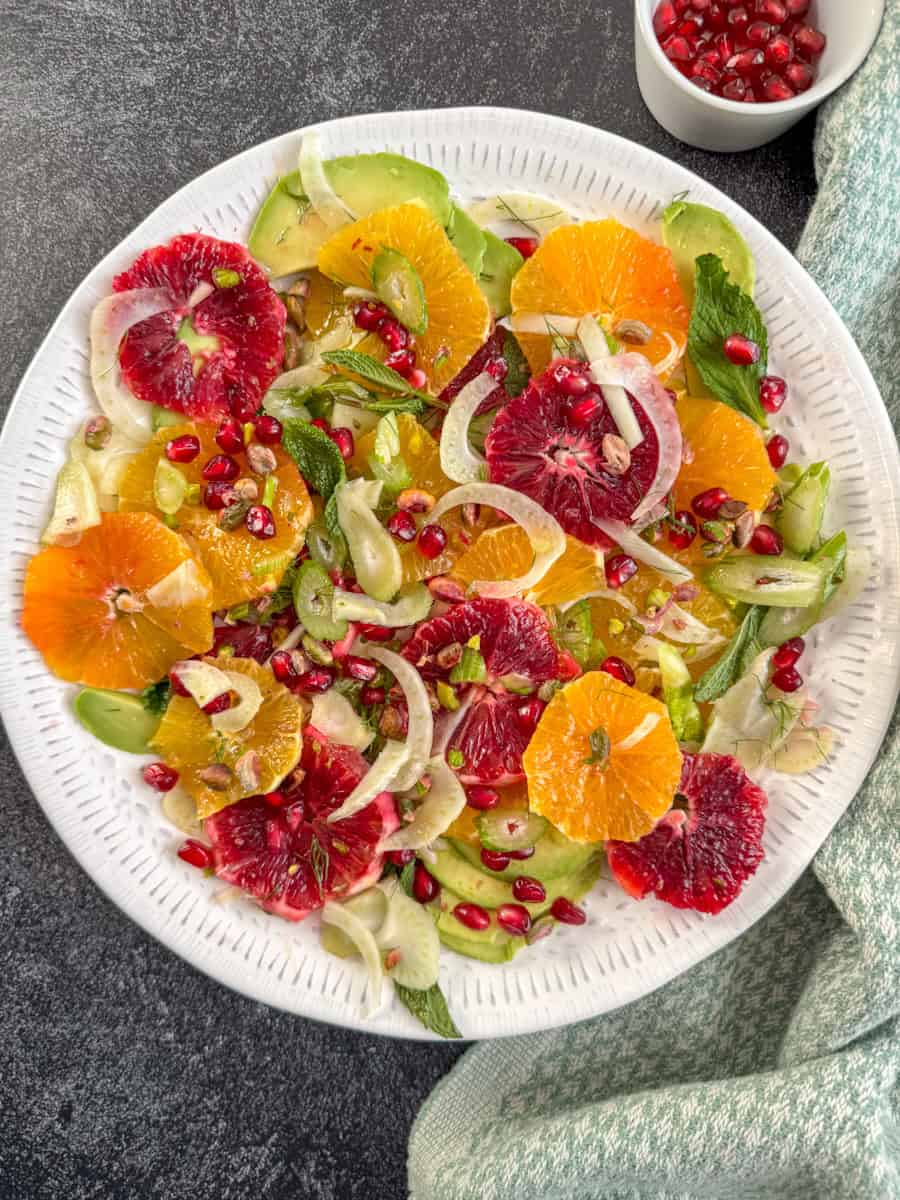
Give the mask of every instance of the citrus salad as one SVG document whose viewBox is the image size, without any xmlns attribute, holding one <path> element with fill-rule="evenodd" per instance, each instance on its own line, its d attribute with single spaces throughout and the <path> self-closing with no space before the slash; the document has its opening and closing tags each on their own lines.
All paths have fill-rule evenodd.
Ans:
<svg viewBox="0 0 900 1200">
<path fill-rule="evenodd" d="M 578 220 L 550 199 L 511 192 L 458 202 L 439 172 L 392 152 L 323 159 L 317 135 L 303 136 L 297 169 L 276 182 L 243 246 L 193 232 L 145 250 L 97 305 L 90 319 L 90 372 L 97 408 L 72 439 L 40 550 L 27 567 L 22 625 L 54 675 L 79 685 L 73 709 L 87 730 L 116 749 L 153 758 L 141 770 L 177 830 L 171 853 L 289 922 L 318 913 L 324 950 L 364 961 L 368 1013 L 379 1007 L 385 980 L 428 1029 L 459 1036 L 438 984 L 440 948 L 499 965 L 564 925 L 586 924 L 591 889 L 604 870 L 630 895 L 714 915 L 733 902 L 762 860 L 766 799 L 759 771 L 805 772 L 826 759 L 833 741 L 803 680 L 804 635 L 855 596 L 867 574 L 864 555 L 827 524 L 828 464 L 793 464 L 786 438 L 769 427 L 788 397 L 787 382 L 768 371 L 766 326 L 753 300 L 754 261 L 743 239 L 722 212 L 676 197 L 650 238 L 610 217 Z"/>
</svg>

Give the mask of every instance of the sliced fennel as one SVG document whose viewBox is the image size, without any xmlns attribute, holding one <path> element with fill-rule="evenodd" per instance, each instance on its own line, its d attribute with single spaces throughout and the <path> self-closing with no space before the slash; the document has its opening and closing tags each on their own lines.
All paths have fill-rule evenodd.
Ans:
<svg viewBox="0 0 900 1200">
<path fill-rule="evenodd" d="M 237 693 L 238 703 L 227 709 L 211 716 L 212 727 L 218 732 L 227 734 L 236 733 L 245 728 L 254 718 L 262 705 L 263 699 L 259 686 L 253 678 L 239 672 L 225 669 L 224 673 L 229 681 L 230 689 Z"/>
<path fill-rule="evenodd" d="M 47 525 L 41 535 L 41 543 L 71 545 L 78 541 L 84 530 L 101 524 L 101 515 L 96 491 L 87 468 L 82 463 L 69 460 L 62 467 L 57 478 L 53 512 Z"/>
<path fill-rule="evenodd" d="M 369 769 L 340 807 L 326 817 L 329 824 L 352 816 L 359 812 L 374 800 L 377 795 L 392 788 L 400 770 L 409 760 L 410 753 L 407 743 L 389 739 Z"/>
<path fill-rule="evenodd" d="M 397 683 L 404 693 L 408 710 L 408 729 L 405 743 L 408 753 L 408 760 L 399 766 L 394 783 L 395 790 L 404 790 L 414 785 L 422 775 L 427 761 L 431 754 L 434 735 L 434 723 L 429 696 L 421 676 L 412 664 L 395 652 L 378 645 L 366 644 L 360 652 L 378 661 L 392 673 Z"/>
<path fill-rule="evenodd" d="M 354 593 L 335 587 L 332 606 L 332 613 L 335 620 L 357 621 L 394 628 L 401 628 L 424 620 L 431 608 L 433 599 L 427 587 L 420 583 L 414 583 L 401 590 L 396 600 L 392 602 L 379 601 L 362 593 Z"/>
<path fill-rule="evenodd" d="M 768 682 L 774 649 L 768 649 L 756 658 L 747 673 L 714 703 L 710 722 L 701 749 L 705 752 L 733 755 L 748 771 L 765 765 L 786 740 L 799 720 L 806 698 L 802 690 L 789 694 L 780 692 Z"/>
<path fill-rule="evenodd" d="M 574 218 L 554 200 L 530 193 L 507 192 L 494 194 L 470 204 L 466 210 L 468 216 L 479 225 L 486 227 L 511 223 L 530 232 L 543 237 L 554 229 L 573 222 Z"/>
<path fill-rule="evenodd" d="M 598 528 L 619 545 L 622 550 L 640 562 L 653 567 L 668 578 L 676 582 L 681 582 L 692 579 L 693 575 L 687 567 L 666 555 L 644 539 L 630 527 L 621 521 L 593 518 L 593 522 Z"/>
<path fill-rule="evenodd" d="M 176 784 L 170 791 L 162 794 L 161 805 L 164 817 L 180 831 L 191 837 L 197 838 L 203 836 L 203 826 L 196 812 L 196 805 L 193 799 L 180 784 Z"/>
<path fill-rule="evenodd" d="M 672 603 L 663 615 L 659 632 L 671 641 L 691 645 L 716 646 L 723 644 L 726 640 L 723 635 L 714 630 L 677 604 Z"/>
<path fill-rule="evenodd" d="M 378 886 L 371 886 L 356 894 L 338 902 L 341 908 L 352 913 L 368 931 L 374 934 L 383 922 L 387 911 L 387 898 Z M 322 924 L 320 939 L 323 948 L 327 952 L 341 958 L 347 958 L 359 954 L 359 948 L 346 934 L 335 925 Z"/>
<path fill-rule="evenodd" d="M 814 769 L 828 759 L 833 748 L 834 742 L 834 733 L 830 728 L 806 726 L 798 723 L 791 731 L 787 738 L 771 755 L 767 763 L 774 770 L 787 774 L 800 774 Z"/>
<path fill-rule="evenodd" d="M 382 1000 L 384 972 L 378 947 L 372 932 L 360 918 L 344 905 L 333 901 L 327 901 L 322 909 L 321 918 L 325 924 L 333 925 L 348 937 L 357 948 L 366 968 L 368 1002 L 364 1010 L 364 1015 L 369 1018 L 379 1010 Z"/>
<path fill-rule="evenodd" d="M 331 741 L 363 751 L 370 745 L 376 732 L 359 716 L 345 696 L 332 688 L 313 697 L 310 725 L 321 733 Z"/>
<path fill-rule="evenodd" d="M 431 778 L 431 786 L 423 802 L 417 810 L 411 823 L 401 827 L 381 843 L 379 851 L 389 851 L 409 849 L 416 850 L 428 845 L 437 837 L 444 833 L 465 808 L 466 795 L 456 776 L 441 757 L 435 756 L 427 762 L 426 769 Z"/>
<path fill-rule="evenodd" d="M 462 388 L 446 413 L 440 439 L 440 454 L 441 468 L 447 477 L 457 483 L 474 482 L 484 477 L 485 458 L 472 449 L 469 440 L 469 425 L 483 401 L 498 387 L 497 382 L 488 372 L 483 372 Z"/>
<path fill-rule="evenodd" d="M 379 949 L 385 957 L 387 973 L 399 986 L 425 991 L 437 982 L 440 951 L 440 943 L 435 922 L 429 909 L 410 898 L 398 886 L 389 891 L 387 885 L 380 885 L 388 896 L 387 912 L 384 921 L 374 936 Z"/>
<path fill-rule="evenodd" d="M 629 449 L 633 449 L 643 441 L 643 435 L 624 387 L 614 382 L 604 383 L 605 374 L 603 369 L 608 363 L 611 356 L 605 334 L 594 316 L 588 315 L 579 320 L 576 333 L 588 360 L 591 377 L 601 388 L 604 399 L 620 434 Z"/>
<path fill-rule="evenodd" d="M 658 659 L 664 698 L 676 738 L 680 742 L 699 742 L 703 732 L 703 721 L 699 708 L 694 700 L 692 678 L 678 650 L 666 643 L 660 642 L 658 648 Z"/>
<path fill-rule="evenodd" d="M 402 563 L 395 541 L 377 518 L 373 510 L 378 504 L 382 489 L 382 482 L 358 478 L 339 487 L 335 493 L 338 519 L 345 538 L 358 582 L 367 594 L 380 601 L 389 601 L 396 595 L 402 584 Z"/>
<path fill-rule="evenodd" d="M 91 358 L 90 365 L 92 384 L 101 410 L 122 433 L 143 445 L 152 437 L 152 406 L 134 396 L 124 381 L 119 363 L 119 349 L 122 339 L 130 327 L 155 315 L 173 309 L 172 295 L 164 288 L 120 291 L 101 300 L 93 310 L 90 323 Z"/>
<path fill-rule="evenodd" d="M 523 575 L 514 579 L 499 581 L 473 581 L 468 589 L 484 596 L 504 598 L 528 591 L 536 586 L 556 560 L 564 553 L 566 544 L 565 534 L 556 519 L 533 500 L 519 492 L 502 485 L 478 482 L 465 484 L 450 491 L 442 497 L 429 516 L 435 523 L 447 512 L 458 506 L 470 503 L 487 505 L 503 511 L 520 525 L 530 540 L 534 553 L 533 566 Z"/>
<path fill-rule="evenodd" d="M 227 673 L 212 665 L 198 660 L 183 660 L 174 664 L 171 670 L 175 671 L 179 681 L 190 694 L 199 707 L 203 708 L 214 699 L 231 689 L 232 685 Z"/>
<path fill-rule="evenodd" d="M 308 132 L 302 137 L 299 155 L 299 171 L 303 188 L 312 208 L 332 233 L 354 220 L 354 216 L 334 191 L 327 178 L 321 156 L 321 139 L 317 132 Z"/>
<path fill-rule="evenodd" d="M 196 560 L 192 558 L 187 558 L 145 592 L 146 601 L 155 608 L 183 607 L 192 604 L 212 602 L 212 590 L 209 578 L 200 568 Z"/>
</svg>

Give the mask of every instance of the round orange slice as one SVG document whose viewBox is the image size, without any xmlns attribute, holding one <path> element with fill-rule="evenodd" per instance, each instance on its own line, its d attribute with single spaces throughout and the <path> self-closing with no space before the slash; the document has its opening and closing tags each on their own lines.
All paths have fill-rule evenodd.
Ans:
<svg viewBox="0 0 900 1200">
<path fill-rule="evenodd" d="M 769 460 L 762 432 L 754 422 L 732 408 L 717 401 L 693 397 L 685 394 L 678 398 L 676 410 L 684 441 L 683 457 L 689 460 L 683 463 L 673 489 L 677 509 L 690 509 L 693 497 L 714 486 L 723 486 L 734 499 L 745 501 L 750 509 L 763 510 L 778 480 Z"/>
<path fill-rule="evenodd" d="M 524 574 L 532 564 L 534 552 L 527 534 L 519 525 L 508 525 L 486 530 L 455 564 L 450 573 L 467 588 L 474 580 L 496 581 L 515 578 Z M 567 537 L 565 553 L 553 564 L 543 578 L 525 598 L 539 605 L 553 605 L 576 601 L 590 591 L 606 587 L 602 554 L 574 538 Z"/>
<path fill-rule="evenodd" d="M 141 688 L 163 677 L 174 661 L 208 650 L 212 644 L 212 585 L 206 570 L 192 555 L 185 541 L 149 513 L 103 514 L 101 524 L 87 530 L 76 546 L 44 548 L 29 563 L 25 582 L 22 626 L 53 672 L 65 680 L 106 688 Z"/>
<path fill-rule="evenodd" d="M 263 541 L 253 536 L 242 523 L 234 530 L 224 529 L 220 523 L 221 512 L 207 510 L 200 497 L 188 498 L 174 515 L 174 525 L 209 572 L 213 585 L 213 607 L 218 610 L 270 592 L 303 544 L 305 531 L 312 518 L 312 506 L 306 486 L 294 462 L 280 448 L 275 447 L 277 488 L 272 509 L 276 527 L 276 536 Z M 176 465 L 189 486 L 194 485 L 203 493 L 202 466 L 219 451 L 212 426 L 188 424 L 163 428 L 126 468 L 119 483 L 119 506 L 122 511 L 157 511 L 153 488 L 158 463 L 165 458 L 165 443 L 183 434 L 195 434 L 201 442 L 200 454 L 190 463 Z M 253 480 L 261 497 L 266 479 L 251 470 L 244 454 L 238 456 L 242 478 Z"/>
<path fill-rule="evenodd" d="M 203 819 L 246 796 L 273 791 L 299 760 L 304 715 L 300 700 L 274 678 L 271 670 L 248 658 L 206 658 L 206 662 L 219 668 L 249 676 L 259 687 L 263 697 L 261 705 L 253 719 L 239 732 L 226 735 L 215 730 L 208 715 L 189 697 L 173 695 L 151 743 L 154 750 L 165 762 L 179 771 L 181 784 L 196 803 L 198 818 Z M 248 783 L 243 773 L 241 760 L 252 755 L 255 774 Z M 225 770 L 209 771 L 217 766 Z"/>
<path fill-rule="evenodd" d="M 371 269 L 375 257 L 385 248 L 400 252 L 412 264 L 423 286 L 427 311 L 427 329 L 414 340 L 418 366 L 426 373 L 430 390 L 437 395 L 467 363 L 488 337 L 491 323 L 490 309 L 475 279 L 448 238 L 443 228 L 427 210 L 416 204 L 405 204 L 380 210 L 339 230 L 320 249 L 317 262 L 320 272 L 344 286 L 372 288 Z"/>
<path fill-rule="evenodd" d="M 664 704 L 602 672 L 589 672 L 559 690 L 546 708 L 523 758 L 531 806 L 575 842 L 588 843 L 611 839 L 633 842 L 649 832 L 659 818 L 671 807 L 681 772 L 681 755 Z"/>
<path fill-rule="evenodd" d="M 654 365 L 669 359 L 674 349 L 676 363 L 685 350 L 689 316 L 670 251 L 612 218 L 563 226 L 551 231 L 513 279 L 511 294 L 514 329 L 516 318 L 524 314 L 551 319 L 555 315 L 577 319 L 588 314 L 596 315 L 607 330 L 618 337 L 625 349 L 634 349 L 645 355 Z M 534 374 L 542 373 L 553 355 L 550 331 L 546 333 L 516 332 Z M 638 344 L 615 332 L 624 320 L 640 322 L 651 330 L 649 340 Z"/>
</svg>

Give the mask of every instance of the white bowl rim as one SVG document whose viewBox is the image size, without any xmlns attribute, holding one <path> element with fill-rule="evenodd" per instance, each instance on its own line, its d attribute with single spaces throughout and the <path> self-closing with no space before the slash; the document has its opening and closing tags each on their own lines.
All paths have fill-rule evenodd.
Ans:
<svg viewBox="0 0 900 1200">
<path fill-rule="evenodd" d="M 712 109 L 741 115 L 751 121 L 799 111 L 801 115 L 823 101 L 847 81 L 863 62 L 871 49 L 883 22 L 886 0 L 876 0 L 871 35 L 861 41 L 858 49 L 832 77 L 815 82 L 812 87 L 789 100 L 754 104 L 730 100 L 716 96 L 692 85 L 671 63 L 663 52 L 651 24 L 652 12 L 658 0 L 635 0 L 635 9 L 639 29 L 651 55 L 662 70 L 683 92 Z"/>
</svg>

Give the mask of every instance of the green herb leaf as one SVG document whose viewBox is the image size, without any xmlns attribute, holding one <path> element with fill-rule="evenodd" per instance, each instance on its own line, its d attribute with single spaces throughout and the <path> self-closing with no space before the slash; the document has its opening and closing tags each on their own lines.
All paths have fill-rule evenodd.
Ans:
<svg viewBox="0 0 900 1200">
<path fill-rule="evenodd" d="M 415 868 L 415 859 L 405 865 L 399 874 L 399 879 L 400 885 L 407 896 L 413 897 L 413 880 Z"/>
<path fill-rule="evenodd" d="M 294 460 L 306 482 L 328 501 L 335 490 L 346 478 L 344 463 L 338 447 L 326 433 L 317 427 L 302 421 L 291 421 L 286 424 L 282 439 L 285 450 Z"/>
<path fill-rule="evenodd" d="M 518 396 L 530 380 L 531 372 L 526 358 L 514 334 L 508 330 L 505 334 L 502 353 L 508 369 L 503 385 L 509 396 L 513 397 Z"/>
<path fill-rule="evenodd" d="M 329 498 L 325 506 L 323 517 L 327 531 L 336 541 L 339 539 L 341 544 L 346 547 L 346 541 L 340 523 L 337 510 L 337 488 Z"/>
<path fill-rule="evenodd" d="M 759 310 L 751 298 L 739 287 L 728 281 L 728 274 L 718 256 L 706 253 L 696 259 L 695 297 L 689 329 L 688 352 L 705 385 L 716 398 L 748 416 L 763 428 L 767 428 L 767 418 L 758 398 L 759 382 L 767 369 L 767 331 Z M 760 358 L 756 363 L 746 366 L 733 365 L 726 357 L 723 350 L 723 341 L 733 332 L 739 332 L 760 346 Z"/>
<path fill-rule="evenodd" d="M 409 382 L 398 373 L 370 355 L 352 350 L 336 350 L 325 352 L 322 356 L 323 362 L 351 372 L 364 379 L 379 391 L 404 394 L 414 391 Z"/>
<path fill-rule="evenodd" d="M 162 716 L 167 709 L 171 696 L 171 685 L 167 677 L 141 690 L 139 699 L 147 711 L 155 715 Z"/>
<path fill-rule="evenodd" d="M 393 458 L 400 454 L 400 444 L 399 429 L 395 413 L 391 412 L 380 419 L 376 427 L 373 449 L 373 454 L 376 460 L 384 465 L 389 465 Z"/>
<path fill-rule="evenodd" d="M 749 608 L 740 626 L 717 661 L 699 678 L 694 690 L 694 697 L 699 702 L 713 701 L 723 695 L 744 672 L 759 650 L 753 651 L 758 644 L 757 635 L 766 611 L 765 606 L 755 605 Z"/>
<path fill-rule="evenodd" d="M 435 984 L 427 990 L 418 990 L 407 988 L 395 983 L 394 987 L 399 999 L 420 1022 L 424 1027 L 444 1038 L 457 1039 L 462 1037 L 451 1016 L 445 999 L 439 985 Z"/>
</svg>

